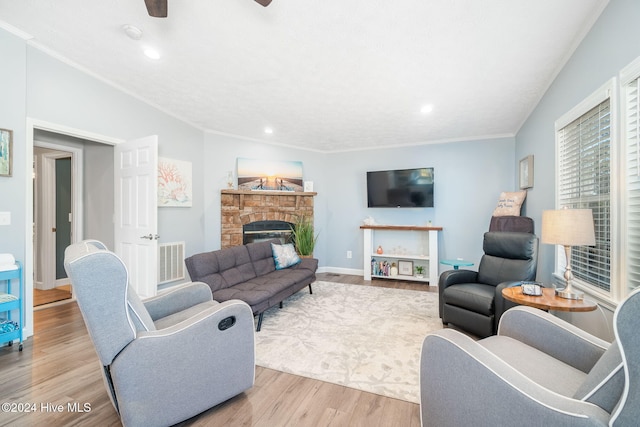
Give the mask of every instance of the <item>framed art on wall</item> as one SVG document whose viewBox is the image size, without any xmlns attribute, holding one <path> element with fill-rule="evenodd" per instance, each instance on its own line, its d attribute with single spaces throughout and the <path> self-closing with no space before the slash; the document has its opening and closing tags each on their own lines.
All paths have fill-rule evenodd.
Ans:
<svg viewBox="0 0 640 427">
<path fill-rule="evenodd" d="M 192 178 L 192 162 L 177 160 L 166 158 L 158 158 L 158 207 L 168 206 L 179 207 L 191 207 L 193 195 Z"/>
<path fill-rule="evenodd" d="M 529 155 L 519 161 L 519 188 L 524 189 L 533 188 L 534 172 L 533 155 Z"/>
<path fill-rule="evenodd" d="M 303 185 L 303 167 L 301 161 L 272 160 L 262 159 L 237 158 L 237 170 L 238 190 L 265 191 L 288 191 L 301 192 L 304 190 Z"/>
<path fill-rule="evenodd" d="M 12 142 L 12 131 L 7 129 L 0 129 L 0 176 L 8 177 L 12 176 L 12 149 L 13 151 Z"/>
</svg>

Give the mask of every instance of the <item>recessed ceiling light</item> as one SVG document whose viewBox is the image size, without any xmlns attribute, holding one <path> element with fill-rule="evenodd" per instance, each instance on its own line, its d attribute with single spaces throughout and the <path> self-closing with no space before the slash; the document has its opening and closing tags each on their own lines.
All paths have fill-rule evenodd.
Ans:
<svg viewBox="0 0 640 427">
<path fill-rule="evenodd" d="M 433 111 L 433 105 L 429 104 L 430 105 L 425 105 L 420 109 L 421 113 L 425 114 L 429 113 Z"/>
<path fill-rule="evenodd" d="M 264 129 L 264 132 L 267 134 L 271 134 L 273 133 L 273 129 L 268 127 Z"/>
<path fill-rule="evenodd" d="M 144 53 L 148 58 L 156 60 L 160 58 L 160 53 L 156 50 L 152 48 L 145 48 L 144 51 Z"/>
</svg>

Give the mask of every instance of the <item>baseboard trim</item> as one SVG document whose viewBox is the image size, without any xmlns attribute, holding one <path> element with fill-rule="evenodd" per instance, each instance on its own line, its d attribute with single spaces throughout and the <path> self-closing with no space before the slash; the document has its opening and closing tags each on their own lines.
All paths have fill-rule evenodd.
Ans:
<svg viewBox="0 0 640 427">
<path fill-rule="evenodd" d="M 354 275 L 363 276 L 364 274 L 363 269 L 355 269 L 336 267 L 324 266 L 326 267 L 319 267 L 317 270 L 318 273 L 332 273 L 350 275 Z"/>
</svg>

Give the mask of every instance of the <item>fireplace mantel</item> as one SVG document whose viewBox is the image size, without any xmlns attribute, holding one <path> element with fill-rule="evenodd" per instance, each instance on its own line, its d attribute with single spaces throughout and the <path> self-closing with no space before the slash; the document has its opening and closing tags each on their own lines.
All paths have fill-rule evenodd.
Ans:
<svg viewBox="0 0 640 427">
<path fill-rule="evenodd" d="M 258 190 L 259 191 L 224 189 L 221 193 L 221 248 L 242 245 L 243 241 L 243 225 L 257 221 L 282 221 L 295 223 L 298 216 L 304 216 L 313 219 L 314 210 L 313 199 L 317 192 L 268 191 Z"/>
<path fill-rule="evenodd" d="M 312 197 L 318 194 L 315 192 L 304 192 L 282 191 L 254 190 L 235 190 L 229 189 L 227 190 L 221 190 L 221 194 L 225 194 L 238 195 L 240 203 L 240 210 L 244 210 L 244 200 L 246 195 L 253 196 L 275 196 L 279 197 L 290 196 L 296 196 L 295 202 L 297 207 L 300 205 L 301 197 Z"/>
</svg>

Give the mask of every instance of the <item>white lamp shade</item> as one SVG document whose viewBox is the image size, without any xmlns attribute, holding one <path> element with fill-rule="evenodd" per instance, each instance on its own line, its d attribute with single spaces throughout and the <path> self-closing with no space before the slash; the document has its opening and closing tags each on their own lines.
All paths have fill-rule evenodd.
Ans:
<svg viewBox="0 0 640 427">
<path fill-rule="evenodd" d="M 568 246 L 595 245 L 595 237 L 593 217 L 591 209 L 562 209 L 543 211 L 542 218 L 542 228 L 541 239 L 542 243 Z"/>
</svg>

